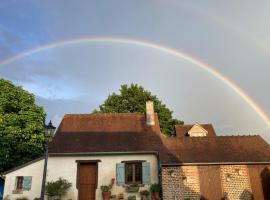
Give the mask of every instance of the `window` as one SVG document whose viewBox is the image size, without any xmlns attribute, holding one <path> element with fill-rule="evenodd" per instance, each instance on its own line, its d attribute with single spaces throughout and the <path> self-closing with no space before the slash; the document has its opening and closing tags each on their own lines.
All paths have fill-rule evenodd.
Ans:
<svg viewBox="0 0 270 200">
<path fill-rule="evenodd" d="M 14 194 L 24 192 L 22 191 L 27 191 L 31 190 L 32 180 L 32 176 L 18 176 L 16 177 L 15 188 L 13 192 Z"/>
<path fill-rule="evenodd" d="M 116 184 L 118 185 L 122 185 L 129 184 L 127 185 L 134 184 L 151 184 L 151 178 L 150 174 L 151 174 L 150 166 L 150 162 L 142 161 L 137 161 L 123 161 L 120 163 L 116 163 Z"/>
<path fill-rule="evenodd" d="M 23 176 L 19 176 L 17 177 L 16 178 L 16 190 L 23 190 Z"/>
<path fill-rule="evenodd" d="M 141 184 L 142 182 L 142 163 L 140 162 L 132 162 L 128 163 L 125 163 L 125 183 L 128 184 Z"/>
</svg>

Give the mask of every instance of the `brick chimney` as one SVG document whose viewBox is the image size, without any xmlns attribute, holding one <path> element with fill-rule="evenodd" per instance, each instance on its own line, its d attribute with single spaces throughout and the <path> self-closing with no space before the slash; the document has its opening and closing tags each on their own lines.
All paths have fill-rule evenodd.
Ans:
<svg viewBox="0 0 270 200">
<path fill-rule="evenodd" d="M 154 126 L 155 124 L 155 119 L 154 106 L 153 101 L 149 100 L 146 103 L 146 124 L 150 126 Z"/>
</svg>

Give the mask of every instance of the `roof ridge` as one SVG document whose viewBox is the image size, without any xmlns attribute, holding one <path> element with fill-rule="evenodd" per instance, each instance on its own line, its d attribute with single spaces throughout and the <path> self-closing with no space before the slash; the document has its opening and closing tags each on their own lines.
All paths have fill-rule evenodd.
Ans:
<svg viewBox="0 0 270 200">
<path fill-rule="evenodd" d="M 200 137 L 186 137 L 184 138 L 189 138 L 194 139 L 194 138 L 198 139 L 196 138 L 205 139 L 216 139 L 231 138 L 248 138 L 257 137 L 261 138 L 260 135 L 222 135 L 220 136 L 219 134 L 218 136 L 214 136 Z"/>
<path fill-rule="evenodd" d="M 193 126 L 197 124 L 200 125 L 212 125 L 213 127 L 213 124 L 211 123 L 196 123 L 198 122 L 191 124 L 184 124 L 180 125 L 179 123 L 179 125 L 175 125 L 176 127 L 187 126 Z"/>
<path fill-rule="evenodd" d="M 138 112 L 134 112 L 132 113 L 86 113 L 70 114 L 66 114 L 65 113 L 64 118 L 66 117 L 77 116 L 94 116 L 105 115 L 103 116 L 110 115 L 119 115 L 123 116 L 130 115 L 136 115 L 141 114 L 139 115 L 144 115 L 145 113 Z"/>
<path fill-rule="evenodd" d="M 248 134 L 249 135 L 242 134 L 244 135 L 219 135 L 216 137 L 256 137 L 261 135 L 256 134 L 252 135 Z"/>
</svg>

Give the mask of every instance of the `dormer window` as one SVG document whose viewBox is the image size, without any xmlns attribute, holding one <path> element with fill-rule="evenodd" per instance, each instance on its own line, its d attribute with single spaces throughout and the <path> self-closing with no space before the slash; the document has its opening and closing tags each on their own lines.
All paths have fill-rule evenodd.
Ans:
<svg viewBox="0 0 270 200">
<path fill-rule="evenodd" d="M 203 137 L 207 136 L 208 132 L 208 131 L 201 126 L 202 125 L 196 124 L 186 133 L 186 136 L 195 137 Z"/>
</svg>

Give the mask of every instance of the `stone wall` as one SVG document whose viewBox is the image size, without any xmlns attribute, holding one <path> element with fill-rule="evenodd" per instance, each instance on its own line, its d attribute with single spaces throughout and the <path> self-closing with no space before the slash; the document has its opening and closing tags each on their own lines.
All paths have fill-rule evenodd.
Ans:
<svg viewBox="0 0 270 200">
<path fill-rule="evenodd" d="M 162 177 L 163 199 L 166 200 L 183 200 L 187 199 L 192 200 L 199 200 L 201 195 L 201 191 L 200 187 L 205 187 L 202 185 L 200 186 L 200 180 L 199 171 L 197 166 L 179 166 L 177 167 L 164 167 L 162 170 Z M 222 187 L 222 194 L 225 199 L 232 200 L 252 200 L 252 192 L 249 177 L 249 173 L 248 169 L 246 165 L 221 165 L 220 168 L 220 172 L 221 180 L 220 187 Z"/>
<path fill-rule="evenodd" d="M 198 168 L 195 166 L 182 166 L 178 167 L 171 167 L 163 168 L 162 171 L 162 180 L 163 196 L 163 200 L 176 200 L 174 199 L 181 200 L 189 199 L 192 200 L 199 200 L 200 198 L 200 192 L 199 175 Z"/>
<path fill-rule="evenodd" d="M 248 169 L 246 165 L 224 165 L 222 166 L 221 167 L 221 179 L 224 197 L 227 199 L 233 200 L 237 199 L 246 200 L 251 200 L 252 198 L 252 192 L 249 178 L 249 174 Z"/>
</svg>

